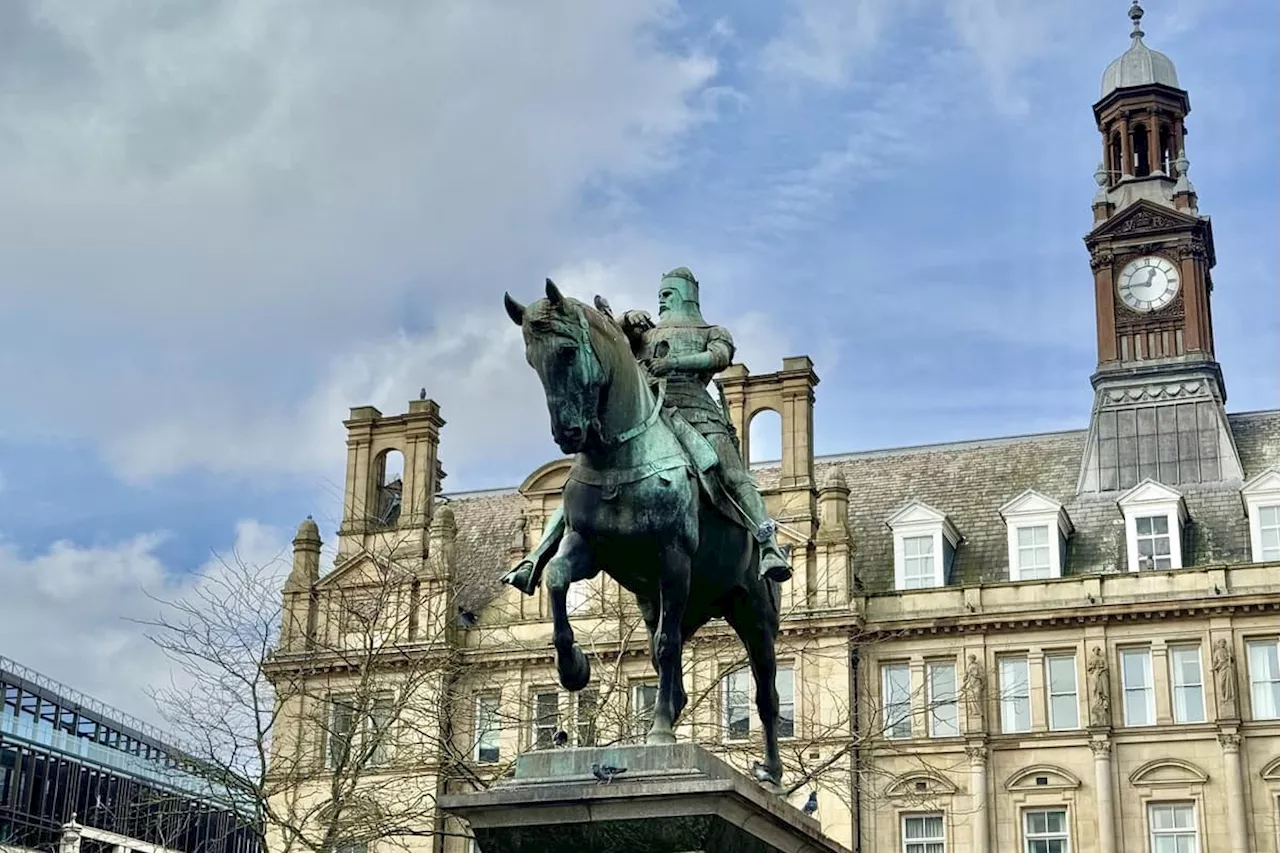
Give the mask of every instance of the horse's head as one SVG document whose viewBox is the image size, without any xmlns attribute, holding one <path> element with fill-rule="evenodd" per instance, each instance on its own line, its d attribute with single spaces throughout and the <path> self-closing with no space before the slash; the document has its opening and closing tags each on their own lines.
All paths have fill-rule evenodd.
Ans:
<svg viewBox="0 0 1280 853">
<path fill-rule="evenodd" d="M 601 339 L 603 317 L 578 301 L 563 296 L 551 279 L 546 280 L 546 296 L 525 307 L 504 293 L 504 302 L 509 318 L 522 328 L 527 360 L 536 372 L 543 385 L 550 415 L 553 439 L 563 452 L 570 454 L 585 451 L 591 441 L 601 439 L 601 400 L 610 378 L 608 353 L 599 352 L 595 341 Z"/>
</svg>

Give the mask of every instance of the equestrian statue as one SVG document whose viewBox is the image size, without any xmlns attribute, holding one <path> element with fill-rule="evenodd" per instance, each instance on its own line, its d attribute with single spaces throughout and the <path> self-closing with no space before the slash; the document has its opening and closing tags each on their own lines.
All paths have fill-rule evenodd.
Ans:
<svg viewBox="0 0 1280 853">
<path fill-rule="evenodd" d="M 697 280 L 682 266 L 663 276 L 659 292 L 659 320 L 655 325 L 646 311 L 628 311 L 618 320 L 599 295 L 593 307 L 563 295 L 549 278 L 545 297 L 525 306 L 505 294 L 507 315 L 522 328 L 527 360 L 543 384 L 555 443 L 575 459 L 562 492 L 562 503 L 536 548 L 501 580 L 533 595 L 545 573 L 553 617 L 553 641 L 560 684 L 572 692 L 590 682 L 590 663 L 575 641 L 565 602 L 569 585 L 604 572 L 635 595 L 647 629 L 659 686 L 647 743 L 673 743 L 673 728 L 687 702 L 682 671 L 682 645 L 712 618 L 723 617 L 737 633 L 747 652 L 756 687 L 757 707 L 764 734 L 765 760 L 754 768 L 761 783 L 780 784 L 781 766 L 777 742 L 778 703 L 774 643 L 779 627 L 779 584 L 792 574 L 760 495 L 748 473 L 726 414 L 706 390 L 713 376 L 730 364 L 735 348 L 727 330 L 707 323 L 701 316 Z"/>
</svg>

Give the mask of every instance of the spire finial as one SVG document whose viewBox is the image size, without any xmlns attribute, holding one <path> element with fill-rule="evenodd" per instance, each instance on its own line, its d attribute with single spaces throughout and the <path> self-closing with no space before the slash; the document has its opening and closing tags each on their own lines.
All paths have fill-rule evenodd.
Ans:
<svg viewBox="0 0 1280 853">
<path fill-rule="evenodd" d="M 1140 7 L 1139 0 L 1133 0 L 1128 14 L 1133 23 L 1132 38 L 1139 39 L 1145 34 L 1141 27 L 1140 23 L 1145 11 Z"/>
</svg>

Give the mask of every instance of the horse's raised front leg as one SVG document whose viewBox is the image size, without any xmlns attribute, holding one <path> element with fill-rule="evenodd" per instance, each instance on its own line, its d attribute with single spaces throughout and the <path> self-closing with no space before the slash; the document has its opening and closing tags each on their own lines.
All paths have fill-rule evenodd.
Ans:
<svg viewBox="0 0 1280 853">
<path fill-rule="evenodd" d="M 567 690 L 578 691 L 584 688 L 590 680 L 590 664 L 580 646 L 575 641 L 567 610 L 567 591 L 572 580 L 589 576 L 593 554 L 586 541 L 578 534 L 570 530 L 565 533 L 555 556 L 547 563 L 546 580 L 553 619 L 553 643 L 556 653 L 556 661 L 560 682 Z"/>
<path fill-rule="evenodd" d="M 683 686 L 683 645 L 682 624 L 688 599 L 691 562 L 690 556 L 679 544 L 666 545 L 661 555 L 660 613 L 654 644 L 654 655 L 658 671 L 658 691 L 654 709 L 653 724 L 645 742 L 653 744 L 675 743 L 674 726 L 688 699 Z"/>
</svg>

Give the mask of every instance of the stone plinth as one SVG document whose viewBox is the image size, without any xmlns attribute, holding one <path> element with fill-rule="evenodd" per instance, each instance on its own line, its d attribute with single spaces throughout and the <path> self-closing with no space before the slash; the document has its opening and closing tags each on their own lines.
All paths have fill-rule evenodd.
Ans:
<svg viewBox="0 0 1280 853">
<path fill-rule="evenodd" d="M 469 821 L 482 853 L 617 853 L 848 853 L 847 849 L 823 837 L 819 823 L 695 744 L 547 750 L 519 757 L 513 779 L 484 792 L 443 796 L 440 807 Z M 592 764 L 627 769 L 612 781 L 603 784 L 592 775 Z"/>
</svg>

